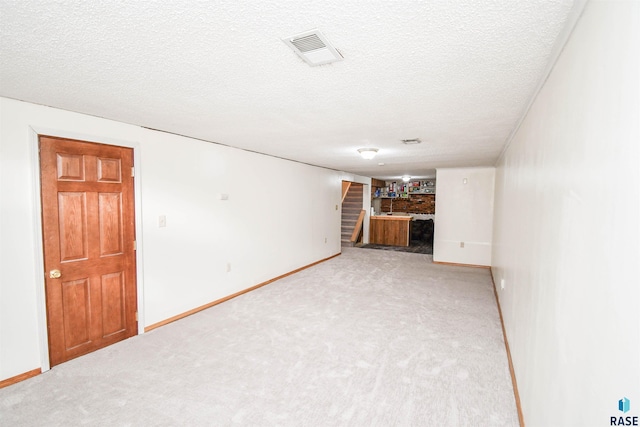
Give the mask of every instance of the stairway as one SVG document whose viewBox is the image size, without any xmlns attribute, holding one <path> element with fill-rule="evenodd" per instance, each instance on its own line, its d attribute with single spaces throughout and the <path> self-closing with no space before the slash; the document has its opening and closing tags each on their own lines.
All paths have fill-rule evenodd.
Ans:
<svg viewBox="0 0 640 427">
<path fill-rule="evenodd" d="M 350 241 L 352 234 L 360 213 L 363 208 L 363 185 L 361 184 L 352 183 L 342 203 L 341 242 L 343 246 L 352 246 L 355 244 Z"/>
</svg>

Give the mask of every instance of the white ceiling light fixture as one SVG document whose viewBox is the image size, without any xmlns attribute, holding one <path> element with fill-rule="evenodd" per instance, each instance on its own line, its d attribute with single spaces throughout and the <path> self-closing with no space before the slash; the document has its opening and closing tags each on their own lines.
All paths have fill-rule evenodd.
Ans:
<svg viewBox="0 0 640 427">
<path fill-rule="evenodd" d="M 361 148 L 357 150 L 363 158 L 368 160 L 373 159 L 376 155 L 379 149 L 375 148 Z"/>
<path fill-rule="evenodd" d="M 402 177 L 403 182 L 405 182 L 405 183 L 410 181 L 411 177 L 407 175 L 406 175 Z"/>
<path fill-rule="evenodd" d="M 288 37 L 282 39 L 284 43 L 288 45 L 295 53 L 311 66 L 321 65 L 343 60 L 343 56 L 333 47 L 325 36 L 318 30 L 318 29 L 314 29 Z"/>
</svg>

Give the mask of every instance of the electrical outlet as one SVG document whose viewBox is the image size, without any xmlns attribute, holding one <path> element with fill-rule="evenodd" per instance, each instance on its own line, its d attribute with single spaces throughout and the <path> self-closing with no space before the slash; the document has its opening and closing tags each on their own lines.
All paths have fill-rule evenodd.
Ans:
<svg viewBox="0 0 640 427">
<path fill-rule="evenodd" d="M 460 248 L 464 248 L 465 247 L 465 243 L 464 242 L 460 242 Z"/>
<path fill-rule="evenodd" d="M 162 228 L 162 227 L 166 227 L 166 215 L 160 215 L 158 219 L 158 226 Z"/>
<path fill-rule="evenodd" d="M 226 271 L 227 273 L 231 272 L 231 263 L 228 262 L 226 265 Z"/>
<path fill-rule="evenodd" d="M 327 237 L 324 238 L 324 242 L 326 245 L 327 241 Z"/>
<path fill-rule="evenodd" d="M 500 286 L 502 291 L 505 287 L 505 280 L 503 277 L 500 281 Z"/>
</svg>

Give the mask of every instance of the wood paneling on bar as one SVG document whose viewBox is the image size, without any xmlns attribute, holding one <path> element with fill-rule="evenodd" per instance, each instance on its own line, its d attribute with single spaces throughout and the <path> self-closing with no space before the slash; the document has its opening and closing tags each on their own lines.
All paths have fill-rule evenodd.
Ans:
<svg viewBox="0 0 640 427">
<path fill-rule="evenodd" d="M 398 246 L 409 246 L 409 224 L 411 220 L 411 217 L 390 216 L 375 216 L 370 218 L 370 244 L 378 244 Z"/>
</svg>

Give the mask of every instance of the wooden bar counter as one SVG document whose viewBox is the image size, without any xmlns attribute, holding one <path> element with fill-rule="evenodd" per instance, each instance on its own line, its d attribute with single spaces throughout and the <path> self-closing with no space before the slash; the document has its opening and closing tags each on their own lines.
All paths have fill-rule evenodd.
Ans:
<svg viewBox="0 0 640 427">
<path fill-rule="evenodd" d="M 409 246 L 409 226 L 412 216 L 401 216 L 379 215 L 370 217 L 370 232 L 369 239 L 371 244 L 376 244 L 400 246 Z"/>
</svg>

